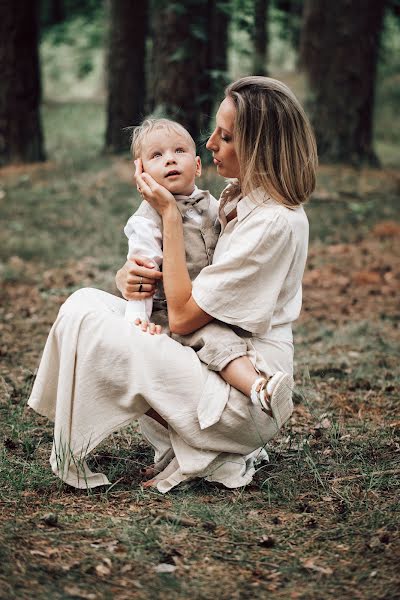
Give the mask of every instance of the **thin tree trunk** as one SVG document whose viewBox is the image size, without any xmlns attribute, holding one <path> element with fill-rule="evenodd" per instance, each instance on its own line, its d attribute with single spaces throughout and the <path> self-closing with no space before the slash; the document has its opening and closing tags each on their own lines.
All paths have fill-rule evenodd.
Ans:
<svg viewBox="0 0 400 600">
<path fill-rule="evenodd" d="M 204 123 L 208 124 L 210 113 L 210 98 L 213 94 L 213 85 L 210 77 L 209 48 L 210 7 L 212 3 L 207 0 L 191 0 L 171 3 L 167 0 L 159 0 L 154 3 L 152 31 L 153 50 L 152 55 L 152 79 L 150 91 L 150 104 L 154 113 L 176 119 L 186 127 L 197 142 L 201 140 Z"/>
<path fill-rule="evenodd" d="M 64 2 L 64 0 L 51 0 L 50 5 L 50 13 L 51 23 L 56 24 L 60 23 L 64 21 L 66 17 Z"/>
<path fill-rule="evenodd" d="M 207 47 L 207 52 L 205 56 L 206 63 L 202 69 L 207 73 L 207 77 L 202 78 L 202 83 L 203 87 L 199 92 L 201 96 L 204 100 L 202 108 L 202 112 L 199 116 L 198 128 L 199 132 L 199 151 L 203 159 L 207 162 L 211 161 L 211 154 L 203 148 L 209 136 L 215 109 L 215 104 L 222 101 L 224 94 L 224 90 L 228 82 L 227 75 L 228 66 L 227 61 L 228 35 L 230 0 L 220 0 L 216 2 L 208 0 L 207 33 L 208 38 Z"/>
<path fill-rule="evenodd" d="M 38 48 L 38 0 L 27 2 L 23 0 L 1 0 L 0 5 L 0 68 L 1 76 L 0 99 L 0 165 L 41 161 L 45 159 L 40 113 L 41 91 Z"/>
<path fill-rule="evenodd" d="M 377 0 L 366 2 L 362 0 L 337 0 L 333 2 L 326 0 L 306 0 L 304 11 L 304 21 L 301 40 L 301 64 L 307 76 L 310 88 L 308 106 L 315 130 L 321 159 L 327 162 L 368 163 L 376 166 L 377 160 L 372 143 L 374 94 L 379 43 L 385 7 L 385 0 Z"/>
<path fill-rule="evenodd" d="M 267 23 L 268 21 L 268 10 L 269 4 L 268 0 L 254 0 L 254 47 L 253 70 L 253 74 L 256 75 L 267 76 L 267 67 L 268 29 Z"/>
<path fill-rule="evenodd" d="M 108 152 L 120 152 L 127 151 L 129 146 L 129 135 L 125 128 L 139 124 L 144 115 L 146 90 L 145 73 L 145 49 L 147 26 L 147 1 L 133 2 L 129 0 L 110 0 L 110 26 L 107 71 L 108 83 L 107 121 L 105 147 Z"/>
</svg>

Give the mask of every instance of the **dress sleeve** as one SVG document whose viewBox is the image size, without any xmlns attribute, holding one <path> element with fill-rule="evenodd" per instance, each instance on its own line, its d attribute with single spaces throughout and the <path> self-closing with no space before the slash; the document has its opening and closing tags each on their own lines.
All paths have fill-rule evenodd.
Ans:
<svg viewBox="0 0 400 600">
<path fill-rule="evenodd" d="M 250 218 L 236 224 L 226 248 L 221 252 L 217 252 L 215 262 L 211 265 L 204 268 L 193 283 L 192 296 L 201 309 L 220 321 L 240 327 L 256 335 L 262 335 L 269 330 L 278 298 L 294 257 L 296 249 L 294 234 L 287 220 L 278 213 L 269 222 L 262 222 L 259 215 L 255 220 Z M 223 243 L 221 238 L 219 243 Z"/>
</svg>

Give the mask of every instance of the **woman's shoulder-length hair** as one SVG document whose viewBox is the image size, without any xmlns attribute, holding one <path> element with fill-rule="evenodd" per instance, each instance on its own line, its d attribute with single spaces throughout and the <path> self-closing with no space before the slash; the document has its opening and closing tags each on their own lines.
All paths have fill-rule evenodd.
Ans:
<svg viewBox="0 0 400 600">
<path fill-rule="evenodd" d="M 236 109 L 234 128 L 234 138 L 241 171 L 240 179 L 242 191 L 246 195 L 253 189 L 261 187 L 276 200 L 289 208 L 294 208 L 307 200 L 315 188 L 318 161 L 315 137 L 309 121 L 300 103 L 290 89 L 280 81 L 267 77 L 249 76 L 232 83 L 226 89 L 226 96 L 232 99 Z"/>
</svg>

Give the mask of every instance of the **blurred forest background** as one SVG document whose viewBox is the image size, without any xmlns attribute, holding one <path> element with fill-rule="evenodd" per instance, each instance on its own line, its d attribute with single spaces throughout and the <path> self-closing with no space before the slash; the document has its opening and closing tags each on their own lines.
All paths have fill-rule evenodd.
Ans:
<svg viewBox="0 0 400 600">
<path fill-rule="evenodd" d="M 393 600 L 399 591 L 399 514 L 400 254 L 400 0 L 134 0 L 0 0 L 0 600 L 198 599 Z M 62 302 L 78 287 L 93 286 L 116 294 L 114 275 L 126 258 L 127 242 L 122 228 L 141 200 L 134 187 L 128 128 L 150 113 L 170 115 L 190 128 L 206 166 L 199 184 L 217 196 L 226 183 L 216 174 L 204 146 L 226 83 L 249 73 L 267 74 L 287 82 L 304 104 L 316 130 L 320 159 L 317 187 L 305 208 L 310 222 L 309 256 L 303 283 L 303 310 L 295 326 L 295 413 L 286 427 L 268 446 L 270 461 L 261 466 L 251 485 L 242 490 L 227 490 L 198 480 L 165 496 L 142 488 L 140 469 L 153 460 L 135 424 L 111 436 L 88 457 L 92 469 L 107 473 L 113 485 L 91 491 L 69 489 L 53 476 L 48 463 L 53 435 L 52 425 L 26 406 L 45 339 Z"/>
<path fill-rule="evenodd" d="M 129 144 L 125 128 L 137 124 L 148 113 L 173 116 L 187 126 L 198 143 L 204 142 L 211 127 L 216 102 L 222 98 L 225 84 L 245 74 L 268 74 L 288 82 L 306 105 L 316 131 L 321 161 L 396 166 L 399 162 L 398 116 L 400 64 L 400 5 L 398 0 L 339 0 L 333 3 L 325 0 L 187 0 L 183 2 L 156 0 L 99 2 L 94 0 L 33 0 L 28 3 L 9 0 L 1 4 L 1 50 L 2 90 L 0 96 L 0 164 L 35 161 L 60 156 L 52 144 L 53 134 L 47 128 L 62 130 L 63 116 L 62 105 L 78 104 L 88 120 L 92 106 L 99 124 L 95 145 L 110 152 L 126 152 Z M 51 117 L 59 117 L 58 127 Z"/>
</svg>

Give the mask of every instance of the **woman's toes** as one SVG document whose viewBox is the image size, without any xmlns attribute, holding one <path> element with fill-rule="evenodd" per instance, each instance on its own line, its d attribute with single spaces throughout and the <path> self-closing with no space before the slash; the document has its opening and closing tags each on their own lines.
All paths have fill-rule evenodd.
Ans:
<svg viewBox="0 0 400 600">
<path fill-rule="evenodd" d="M 155 487 L 156 485 L 156 481 L 155 479 L 151 479 L 142 483 L 142 487 L 146 488 Z"/>
</svg>

